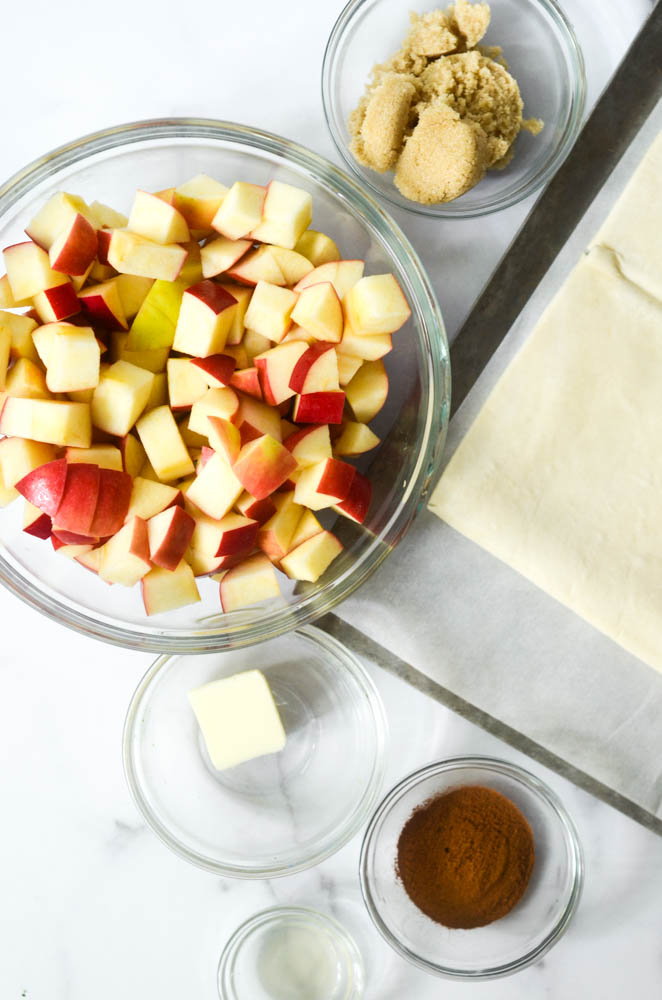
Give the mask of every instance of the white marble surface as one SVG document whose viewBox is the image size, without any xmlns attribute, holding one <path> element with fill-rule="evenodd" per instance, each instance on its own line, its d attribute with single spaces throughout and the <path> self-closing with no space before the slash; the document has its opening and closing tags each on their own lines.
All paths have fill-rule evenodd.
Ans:
<svg viewBox="0 0 662 1000">
<path fill-rule="evenodd" d="M 359 839 L 315 870 L 287 879 L 263 883 L 232 882 L 191 868 L 156 841 L 139 818 L 123 781 L 120 748 L 121 729 L 128 700 L 151 657 L 97 644 L 58 627 L 3 593 L 0 598 L 3 639 L 0 649 L 0 764 L 3 776 L 0 881 L 0 999 L 5 1000 L 152 1000 L 212 1000 L 215 995 L 215 968 L 222 945 L 239 921 L 274 901 L 316 905 L 347 919 L 367 955 L 369 1000 L 425 1000 L 439 995 L 492 998 L 653 998 L 662 992 L 662 954 L 659 935 L 662 841 L 539 766 L 527 764 L 557 790 L 576 819 L 586 851 L 587 879 L 582 905 L 568 935 L 540 964 L 510 980 L 470 986 L 436 981 L 408 967 L 384 946 L 362 911 L 356 878 Z M 342 3 L 259 0 L 241 5 L 201 0 L 188 12 L 165 8 L 152 0 L 119 0 L 110 8 L 36 1 L 3 7 L 3 142 L 0 148 L 0 176 L 5 177 L 36 156 L 66 140 L 107 125 L 153 116 L 192 115 L 232 119 L 278 131 L 336 159 L 322 120 L 318 86 L 320 60 L 326 38 Z M 438 223 L 398 215 L 429 269 L 452 334 L 524 217 L 526 205 L 482 222 Z M 414 767 L 441 756 L 462 753 L 490 753 L 528 764 L 525 758 L 390 676 L 375 672 L 391 724 L 388 786 Z M 592 0 L 567 0 L 565 5 L 584 45 L 592 100 L 598 95 L 651 5 L 649 0 L 604 0 L 599 9 Z"/>
</svg>

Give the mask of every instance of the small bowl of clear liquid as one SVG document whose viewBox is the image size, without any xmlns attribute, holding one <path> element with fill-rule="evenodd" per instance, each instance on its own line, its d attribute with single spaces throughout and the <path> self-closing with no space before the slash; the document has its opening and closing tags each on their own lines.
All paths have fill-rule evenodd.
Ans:
<svg viewBox="0 0 662 1000">
<path fill-rule="evenodd" d="M 221 1000 L 358 1000 L 363 996 L 365 976 L 363 962 L 358 948 L 346 930 L 333 918 L 309 908 L 276 906 L 256 914 L 238 928 L 225 946 L 218 968 L 218 989 Z"/>
</svg>

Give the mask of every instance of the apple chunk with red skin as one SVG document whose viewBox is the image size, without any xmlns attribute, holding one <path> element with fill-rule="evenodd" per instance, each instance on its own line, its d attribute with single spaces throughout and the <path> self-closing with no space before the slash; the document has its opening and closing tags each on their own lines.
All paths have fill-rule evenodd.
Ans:
<svg viewBox="0 0 662 1000">
<path fill-rule="evenodd" d="M 200 254 L 202 277 L 206 279 L 230 271 L 251 248 L 253 244 L 251 240 L 232 240 L 222 236 L 205 244 L 201 249 Z"/>
<path fill-rule="evenodd" d="M 126 473 L 115 469 L 99 468 L 99 493 L 93 520 L 89 530 L 92 535 L 101 538 L 106 538 L 113 535 L 120 530 L 127 516 L 132 492 L 132 478 Z M 56 521 L 60 520 L 57 514 Z"/>
<path fill-rule="evenodd" d="M 339 387 L 338 365 L 336 352 L 332 344 L 316 343 L 306 349 L 301 355 L 292 373 L 289 384 L 294 393 L 303 395 L 311 393 L 330 391 L 337 391 Z"/>
<path fill-rule="evenodd" d="M 266 191 L 266 187 L 245 182 L 237 181 L 232 186 L 224 198 L 211 223 L 212 227 L 230 240 L 238 240 L 250 233 L 261 221 Z"/>
<path fill-rule="evenodd" d="M 225 457 L 229 464 L 233 465 L 239 456 L 241 448 L 241 435 L 237 427 L 229 421 L 220 417 L 210 415 L 208 419 L 209 429 L 208 437 L 211 447 Z"/>
<path fill-rule="evenodd" d="M 137 190 L 127 224 L 129 230 L 157 243 L 164 244 L 185 243 L 191 238 L 186 220 L 178 210 L 153 194 L 142 190 Z"/>
<path fill-rule="evenodd" d="M 52 533 L 52 520 L 50 516 L 44 513 L 28 501 L 25 501 L 23 516 L 22 529 L 25 533 L 32 535 L 43 540 L 50 538 Z"/>
<path fill-rule="evenodd" d="M 395 277 L 391 274 L 380 274 L 363 277 L 347 292 L 344 301 L 348 322 L 357 335 L 375 335 L 392 334 L 401 328 L 411 315 L 410 307 Z"/>
<path fill-rule="evenodd" d="M 243 445 L 266 433 L 280 442 L 282 436 L 280 415 L 277 410 L 249 396 L 239 396 L 238 410 L 231 418 L 232 422 L 239 428 Z"/>
<path fill-rule="evenodd" d="M 297 423 L 338 424 L 342 422 L 345 399 L 345 393 L 341 391 L 324 391 L 300 395 L 296 397 L 293 409 L 292 420 Z"/>
<path fill-rule="evenodd" d="M 236 370 L 231 377 L 229 384 L 234 388 L 258 400 L 262 400 L 263 398 L 258 369 L 254 367 Z"/>
<path fill-rule="evenodd" d="M 296 391 L 291 385 L 296 370 L 303 355 L 307 353 L 307 345 L 300 341 L 279 345 L 255 357 L 253 362 L 258 371 L 264 400 L 268 405 L 277 406 L 293 396 Z"/>
<path fill-rule="evenodd" d="M 61 501 L 53 518 L 55 531 L 62 530 L 88 536 L 92 534 L 91 529 L 99 497 L 100 471 L 97 465 L 82 463 L 68 464 L 66 481 Z"/>
<path fill-rule="evenodd" d="M 276 511 L 276 507 L 272 498 L 268 497 L 258 501 L 245 490 L 235 504 L 235 510 L 242 514 L 246 517 L 256 521 L 261 524 L 267 521 Z"/>
<path fill-rule="evenodd" d="M 337 343 L 341 341 L 343 333 L 344 319 L 341 303 L 333 284 L 329 282 L 307 286 L 301 291 L 297 302 L 292 312 L 292 321 L 302 327 L 317 340 L 326 342 Z"/>
<path fill-rule="evenodd" d="M 213 453 L 211 457 L 199 468 L 195 479 L 186 492 L 186 498 L 210 518 L 222 519 L 231 509 L 243 490 L 242 484 L 233 469 L 221 454 Z"/>
<path fill-rule="evenodd" d="M 139 516 L 144 520 L 148 520 L 173 505 L 183 503 L 183 497 L 180 490 L 162 483 L 136 476 L 133 480 L 129 506 L 126 517 L 127 521 L 133 516 Z"/>
<path fill-rule="evenodd" d="M 297 481 L 295 491 L 295 500 L 300 504 L 312 510 L 319 510 L 341 502 L 348 496 L 356 471 L 353 466 L 334 458 L 328 458 L 303 470 Z"/>
<path fill-rule="evenodd" d="M 381 360 L 365 362 L 345 388 L 348 402 L 358 422 L 367 424 L 381 410 L 387 399 L 389 386 L 388 376 Z"/>
<path fill-rule="evenodd" d="M 309 193 L 299 188 L 277 181 L 272 181 L 268 184 L 260 222 L 250 233 L 251 237 L 264 243 L 274 244 L 292 250 L 302 234 L 308 227 L 312 219 L 312 199 Z"/>
<path fill-rule="evenodd" d="M 233 296 L 219 285 L 209 280 L 204 280 L 187 289 L 183 295 L 173 342 L 173 350 L 198 357 L 208 357 L 222 352 L 237 308 L 237 303 Z"/>
<path fill-rule="evenodd" d="M 286 555 L 281 561 L 281 568 L 290 578 L 303 581 L 316 582 L 336 557 L 342 551 L 343 547 L 336 537 L 331 532 L 323 531 L 309 538 Z"/>
<path fill-rule="evenodd" d="M 82 214 L 77 213 L 51 244 L 49 251 L 50 264 L 53 270 L 69 275 L 76 276 L 85 274 L 95 258 L 98 250 L 98 240 L 96 230 Z"/>
<path fill-rule="evenodd" d="M 333 509 L 358 523 L 363 524 L 368 513 L 372 496 L 372 486 L 369 479 L 356 470 L 347 498 L 332 507 Z"/>
<path fill-rule="evenodd" d="M 225 572 L 220 582 L 220 597 L 222 609 L 225 613 L 268 599 L 279 596 L 280 590 L 274 568 L 269 560 L 265 555 L 260 553 L 243 560 L 239 565 Z"/>
<path fill-rule="evenodd" d="M 67 477 L 68 467 L 67 461 L 63 458 L 48 462 L 29 473 L 15 485 L 20 494 L 33 505 L 52 517 L 54 517 L 61 502 Z"/>
<path fill-rule="evenodd" d="M 63 446 L 90 447 L 92 432 L 90 416 L 90 408 L 87 403 L 69 402 L 62 400 L 7 397 L 0 413 L 0 433 L 9 436 L 16 436 Z"/>
<path fill-rule="evenodd" d="M 289 289 L 263 281 L 258 281 L 245 316 L 245 324 L 247 328 L 260 334 L 270 341 L 278 343 L 285 337 L 291 325 L 291 314 L 297 302 L 297 294 Z"/>
<path fill-rule="evenodd" d="M 234 266 L 227 272 L 227 276 L 235 282 L 251 287 L 256 286 L 261 281 L 278 286 L 285 286 L 287 282 L 271 246 L 262 246 L 249 252 Z"/>
<path fill-rule="evenodd" d="M 141 518 L 133 517 L 111 538 L 102 546 L 99 567 L 99 576 L 111 583 L 117 583 L 131 587 L 145 576 L 152 568 L 149 556 L 149 545 L 147 525 Z"/>
<path fill-rule="evenodd" d="M 252 551 L 255 545 L 259 525 L 257 521 L 237 513 L 231 512 L 220 519 L 213 519 L 203 515 L 195 517 L 195 527 L 191 541 L 191 546 L 195 551 L 211 558 L 226 556 L 245 555 Z"/>
<path fill-rule="evenodd" d="M 303 507 L 294 502 L 294 491 L 278 494 L 273 498 L 276 506 L 276 510 L 272 517 L 260 527 L 257 537 L 258 545 L 271 561 L 277 563 L 290 549 L 292 539 L 304 512 Z"/>
<path fill-rule="evenodd" d="M 236 359 L 230 355 L 221 353 L 202 358 L 193 358 L 191 363 L 202 371 L 204 375 L 208 387 L 215 388 L 227 387 L 230 383 L 236 366 Z"/>
<path fill-rule="evenodd" d="M 16 300 L 27 299 L 46 289 L 58 284 L 62 276 L 52 269 L 48 254 L 34 243 L 28 241 L 5 248 L 3 254 L 9 284 L 12 294 Z"/>
<path fill-rule="evenodd" d="M 113 278 L 105 282 L 87 287 L 81 290 L 77 296 L 86 313 L 93 322 L 111 331 L 128 330 L 128 325 L 124 311 L 117 278 Z"/>
<path fill-rule="evenodd" d="M 172 572 L 157 566 L 141 579 L 141 586 L 144 606 L 146 613 L 150 616 L 175 610 L 181 607 L 196 603 L 200 600 L 200 596 L 191 567 L 183 560 Z"/>
<path fill-rule="evenodd" d="M 180 274 L 188 256 L 188 250 L 177 243 L 162 245 L 124 229 L 114 229 L 108 246 L 107 257 L 109 264 L 119 273 L 174 282 Z"/>
<path fill-rule="evenodd" d="M 271 494 L 283 484 L 297 467 L 297 461 L 281 443 L 269 435 L 266 434 L 244 445 L 233 467 L 233 471 L 245 490 L 257 499 L 263 499 Z"/>
<path fill-rule="evenodd" d="M 172 506 L 149 519 L 147 523 L 151 563 L 171 572 L 177 568 L 189 546 L 195 527 L 195 522 L 192 516 L 179 506 Z"/>
<path fill-rule="evenodd" d="M 65 275 L 61 275 L 62 282 L 45 289 L 33 296 L 34 307 L 42 323 L 57 322 L 78 314 L 81 310 L 81 303 L 71 282 Z"/>
<path fill-rule="evenodd" d="M 285 446 L 292 454 L 296 458 L 299 468 L 303 468 L 332 457 L 332 453 L 329 429 L 327 424 L 317 425 L 311 424 L 292 433 L 284 441 Z"/>
</svg>

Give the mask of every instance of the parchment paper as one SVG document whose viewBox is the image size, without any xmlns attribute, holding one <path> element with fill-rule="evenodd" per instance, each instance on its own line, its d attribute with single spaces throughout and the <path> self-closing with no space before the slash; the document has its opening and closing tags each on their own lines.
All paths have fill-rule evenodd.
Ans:
<svg viewBox="0 0 662 1000">
<path fill-rule="evenodd" d="M 368 583 L 325 624 L 358 650 L 406 678 L 648 826 L 662 834 L 662 676 L 625 651 L 504 564 L 424 510 L 398 548 Z M 655 109 L 588 210 L 451 423 L 444 461 L 448 461 L 502 371 L 530 334 L 538 318 L 594 236 L 651 142 L 662 128 L 662 102 Z"/>
</svg>

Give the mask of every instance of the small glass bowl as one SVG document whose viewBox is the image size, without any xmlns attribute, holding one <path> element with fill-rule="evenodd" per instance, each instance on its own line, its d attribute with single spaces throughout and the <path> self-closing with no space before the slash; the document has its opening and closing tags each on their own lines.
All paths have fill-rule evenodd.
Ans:
<svg viewBox="0 0 662 1000">
<path fill-rule="evenodd" d="M 578 905 L 583 883 L 583 857 L 575 827 L 560 800 L 540 779 L 516 765 L 488 757 L 458 757 L 424 767 L 401 781 L 382 801 L 371 820 L 363 842 L 360 864 L 361 887 L 368 910 L 381 935 L 399 954 L 423 970 L 441 977 L 464 980 L 484 980 L 510 975 L 539 960 L 562 936 Z M 535 841 L 536 857 L 531 879 L 523 898 L 508 915 L 484 927 L 469 930 L 447 929 L 424 915 L 409 898 L 395 872 L 398 837 L 413 811 L 432 797 L 459 786 L 478 785 L 495 789 L 515 803 L 531 825 Z"/>
<path fill-rule="evenodd" d="M 440 218 L 470 218 L 485 215 L 519 203 L 549 181 L 570 151 L 580 130 L 585 102 L 586 84 L 583 55 L 571 24 L 555 0 L 491 0 L 491 20 L 484 44 L 501 46 L 510 71 L 519 84 L 524 104 L 524 116 L 542 119 L 546 125 L 537 137 L 523 131 L 516 140 L 515 157 L 504 170 L 490 170 L 482 181 L 454 202 L 424 205 L 405 199 L 394 185 L 392 172 L 380 174 L 358 163 L 351 153 L 348 119 L 362 95 L 373 65 L 384 61 L 400 48 L 409 24 L 409 11 L 420 12 L 446 6 L 445 2 L 417 4 L 409 0 L 350 0 L 335 24 L 328 41 L 322 69 L 322 97 L 327 124 L 335 145 L 347 165 L 373 192 L 395 206 L 424 216 Z"/>
<path fill-rule="evenodd" d="M 221 1000 L 292 1000 L 295 996 L 307 1000 L 359 1000 L 363 996 L 365 973 L 362 959 L 356 944 L 344 928 L 332 918 L 309 908 L 276 906 L 254 915 L 236 930 L 224 948 L 218 968 L 218 989 Z M 293 974 L 295 981 L 291 984 L 284 981 L 288 973 Z"/>
<path fill-rule="evenodd" d="M 317 864 L 341 848 L 367 820 L 377 800 L 382 785 L 387 724 L 381 699 L 363 666 L 339 642 L 314 627 L 306 627 L 253 649 L 197 656 L 163 657 L 157 659 L 136 689 L 126 717 L 123 746 L 126 777 L 135 801 L 148 824 L 164 843 L 189 862 L 220 875 L 242 878 L 267 878 L 290 874 Z M 211 764 L 187 692 L 215 679 L 258 667 L 266 675 L 287 734 L 287 745 L 280 753 L 263 756 L 219 773 Z"/>
</svg>

